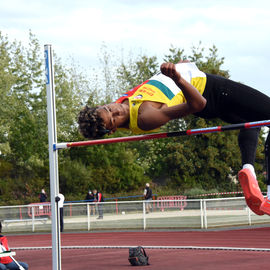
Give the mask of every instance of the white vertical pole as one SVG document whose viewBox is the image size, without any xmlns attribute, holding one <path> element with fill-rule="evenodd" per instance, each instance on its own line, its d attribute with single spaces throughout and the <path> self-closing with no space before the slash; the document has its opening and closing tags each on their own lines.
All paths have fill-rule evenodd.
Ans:
<svg viewBox="0 0 270 270">
<path fill-rule="evenodd" d="M 88 232 L 90 229 L 90 216 L 91 212 L 90 207 L 91 207 L 89 203 L 85 204 L 87 205 L 87 214 L 88 228 Z"/>
<path fill-rule="evenodd" d="M 34 232 L 34 229 L 35 225 L 34 227 L 35 219 L 35 214 L 34 207 L 33 205 L 31 209 L 32 213 L 32 232 Z"/>
<path fill-rule="evenodd" d="M 56 119 L 55 91 L 54 86 L 54 72 L 52 60 L 52 50 L 51 45 L 44 45 L 45 66 L 46 78 L 47 102 L 48 128 L 49 154 L 50 176 L 50 183 L 51 205 L 52 232 L 52 270 L 61 270 L 61 248 L 60 233 L 59 210 L 56 201 L 56 197 L 59 193 L 58 165 L 58 157 L 57 150 L 53 148 L 57 142 Z"/>
<path fill-rule="evenodd" d="M 206 204 L 207 200 L 204 199 L 203 201 L 204 209 L 204 227 L 206 230 L 208 226 L 207 221 L 207 209 Z"/>
<path fill-rule="evenodd" d="M 145 205 L 145 201 L 143 201 L 143 228 L 145 231 L 146 227 L 146 212 Z"/>
<path fill-rule="evenodd" d="M 247 207 L 248 217 L 248 222 L 250 226 L 252 225 L 251 216 L 251 211 L 249 207 Z"/>
<path fill-rule="evenodd" d="M 200 209 L 201 223 L 201 229 L 205 228 L 204 227 L 204 212 L 203 205 L 203 201 L 204 200 L 200 199 Z"/>
</svg>

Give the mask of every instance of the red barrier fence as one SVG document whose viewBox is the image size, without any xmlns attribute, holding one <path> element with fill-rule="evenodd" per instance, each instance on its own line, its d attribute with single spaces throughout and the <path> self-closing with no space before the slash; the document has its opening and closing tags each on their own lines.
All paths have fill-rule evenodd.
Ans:
<svg viewBox="0 0 270 270">
<path fill-rule="evenodd" d="M 34 209 L 34 215 L 35 217 L 46 216 L 51 216 L 51 205 L 46 202 L 44 203 L 33 203 L 29 204 L 28 209 L 28 216 L 31 217 L 32 217 L 32 212 Z"/>
<path fill-rule="evenodd" d="M 178 196 L 165 196 L 157 197 L 157 201 L 156 202 L 157 208 L 160 208 L 162 212 L 166 208 L 179 208 L 182 212 L 187 205 L 187 200 L 186 202 L 187 196 L 184 196 L 180 195 Z"/>
</svg>

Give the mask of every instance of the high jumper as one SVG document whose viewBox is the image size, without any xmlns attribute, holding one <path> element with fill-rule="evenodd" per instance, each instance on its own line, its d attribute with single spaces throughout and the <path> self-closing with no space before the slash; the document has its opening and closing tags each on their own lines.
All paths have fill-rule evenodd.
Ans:
<svg viewBox="0 0 270 270">
<path fill-rule="evenodd" d="M 159 72 L 148 80 L 137 86 L 120 97 L 116 102 L 93 108 L 86 106 L 81 110 L 78 117 L 79 129 L 82 135 L 86 138 L 94 139 L 103 137 L 106 134 L 111 134 L 120 128 L 128 129 L 136 134 L 152 132 L 171 120 L 180 118 L 192 114 L 207 119 L 218 118 L 228 123 L 232 124 L 266 120 L 270 119 L 270 98 L 257 90 L 245 85 L 225 78 L 220 76 L 208 74 L 199 70 L 195 64 L 187 61 L 181 61 L 177 64 L 169 63 L 163 63 Z M 242 169 L 238 172 L 238 177 L 243 190 L 247 204 L 253 212 L 259 215 L 267 214 L 270 215 L 270 178 L 268 169 L 270 164 L 269 155 L 269 144 L 270 136 L 268 134 L 265 144 L 266 166 L 267 178 L 267 197 L 264 199 L 257 181 L 254 166 L 257 145 L 260 128 L 253 128 L 251 129 L 241 129 L 239 133 L 238 140 L 241 153 L 242 165 Z"/>
</svg>

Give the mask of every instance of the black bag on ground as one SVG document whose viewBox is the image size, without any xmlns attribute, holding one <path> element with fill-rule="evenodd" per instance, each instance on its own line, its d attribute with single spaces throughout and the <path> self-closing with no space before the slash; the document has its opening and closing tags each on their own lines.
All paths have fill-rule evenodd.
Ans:
<svg viewBox="0 0 270 270">
<path fill-rule="evenodd" d="M 149 259 L 143 247 L 139 246 L 135 248 L 129 248 L 129 257 L 128 259 L 131 265 L 136 266 L 138 266 L 149 265 L 148 260 Z"/>
</svg>

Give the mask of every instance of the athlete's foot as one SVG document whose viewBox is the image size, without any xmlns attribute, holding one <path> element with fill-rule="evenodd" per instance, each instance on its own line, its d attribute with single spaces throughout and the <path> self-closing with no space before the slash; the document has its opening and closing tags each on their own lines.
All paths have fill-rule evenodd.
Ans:
<svg viewBox="0 0 270 270">
<path fill-rule="evenodd" d="M 266 198 L 261 205 L 260 208 L 261 211 L 268 215 L 270 215 L 270 202 L 269 198 Z"/>
<path fill-rule="evenodd" d="M 238 174 L 238 176 L 241 186 L 243 190 L 246 202 L 249 207 L 252 211 L 258 215 L 264 215 L 264 213 L 260 208 L 264 200 L 264 198 L 259 187 L 258 183 L 256 179 L 250 170 L 246 168 L 247 169 L 242 169 Z"/>
</svg>

